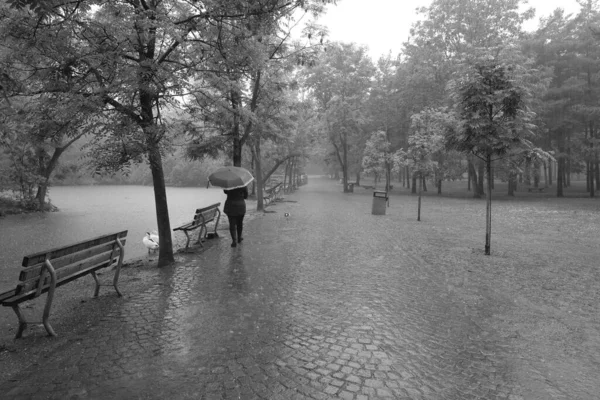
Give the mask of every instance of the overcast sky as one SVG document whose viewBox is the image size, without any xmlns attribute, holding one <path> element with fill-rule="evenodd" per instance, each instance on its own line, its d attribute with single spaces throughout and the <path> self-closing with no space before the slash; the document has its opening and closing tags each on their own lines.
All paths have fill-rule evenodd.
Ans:
<svg viewBox="0 0 600 400">
<path fill-rule="evenodd" d="M 339 0 L 337 6 L 330 6 L 326 15 L 320 18 L 319 23 L 328 27 L 330 31 L 330 40 L 335 41 L 354 42 L 367 45 L 374 60 L 391 50 L 393 55 L 397 54 L 401 48 L 402 43 L 408 39 L 411 25 L 419 19 L 415 11 L 416 7 L 428 6 L 432 0 Z M 537 28 L 539 16 L 549 16 L 556 8 L 561 7 L 568 13 L 576 13 L 580 10 L 576 0 L 528 0 L 529 6 L 536 9 L 536 17 L 526 25 L 526 29 L 531 30 Z"/>
</svg>

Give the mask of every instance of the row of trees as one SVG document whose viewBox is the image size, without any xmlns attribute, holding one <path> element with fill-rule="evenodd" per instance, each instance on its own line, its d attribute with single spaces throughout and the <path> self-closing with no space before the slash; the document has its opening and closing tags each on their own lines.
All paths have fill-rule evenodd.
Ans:
<svg viewBox="0 0 600 400">
<path fill-rule="evenodd" d="M 539 185 L 542 170 L 549 185 L 556 183 L 556 196 L 562 197 L 572 172 L 586 172 L 589 195 L 594 197 L 600 180 L 598 157 L 598 113 L 600 58 L 597 33 L 600 28 L 600 14 L 595 0 L 580 0 L 581 10 L 577 15 L 567 15 L 560 9 L 540 21 L 538 31 L 524 32 L 523 23 L 534 16 L 533 10 L 524 8 L 527 2 L 520 0 L 434 0 L 430 6 L 418 9 L 422 19 L 412 27 L 410 38 L 396 59 L 386 55 L 373 64 L 364 49 L 351 44 L 333 45 L 322 55 L 318 66 L 308 71 L 307 86 L 329 142 L 327 159 L 342 171 L 344 183 L 355 173 L 354 181 L 360 181 L 360 171 L 386 178 L 386 188 L 393 172 L 411 178 L 414 193 L 418 176 L 432 177 L 441 194 L 443 179 L 456 179 L 466 171 L 475 197 L 483 196 L 487 160 L 495 175 L 508 182 L 509 195 L 513 196 L 518 176 L 533 176 L 533 185 Z M 473 125 L 472 133 L 490 140 L 490 129 L 511 132 L 469 149 L 462 146 L 456 134 L 465 134 L 465 123 L 470 118 Z M 491 113 L 487 118 L 477 108 L 485 105 Z M 517 106 L 516 114 L 509 117 L 507 106 Z M 427 154 L 415 147 L 428 142 Z M 556 163 L 556 177 L 550 165 Z M 491 149 L 498 155 L 487 157 Z M 488 131 L 483 128 L 486 123 L 490 125 Z"/>
<path fill-rule="evenodd" d="M 361 171 L 385 178 L 387 191 L 392 173 L 402 173 L 412 180 L 413 191 L 427 177 L 433 178 L 441 194 L 443 179 L 453 179 L 467 173 L 476 198 L 487 194 L 486 254 L 490 252 L 491 196 L 494 175 L 501 175 L 509 184 L 509 194 L 513 196 L 518 176 L 545 168 L 549 184 L 553 179 L 549 163 L 557 162 L 556 193 L 560 198 L 569 182 L 566 178 L 577 168 L 586 170 L 589 194 L 593 197 L 600 181 L 598 155 L 600 48 L 595 28 L 600 29 L 600 14 L 595 0 L 580 0 L 580 13 L 571 17 L 558 8 L 551 16 L 541 19 L 539 29 L 530 33 L 523 31 L 523 23 L 534 16 L 534 10 L 525 8 L 526 2 L 521 0 L 433 0 L 430 6 L 419 9 L 422 19 L 412 27 L 410 38 L 397 58 L 382 56 L 375 65 L 367 56 L 366 49 L 350 44 L 330 46 L 316 67 L 307 72 L 306 86 L 319 116 L 322 130 L 328 138 L 328 159 L 341 168 L 345 192 L 350 174 L 356 174 L 355 181 L 359 182 Z M 539 174 L 535 173 L 534 185 L 539 184 Z M 484 176 L 488 176 L 488 186 L 484 188 Z"/>
<path fill-rule="evenodd" d="M 305 152 L 310 139 L 302 120 L 308 119 L 296 90 L 295 77 L 300 66 L 311 64 L 322 47 L 324 32 L 310 21 L 305 24 L 301 40 L 291 40 L 291 31 L 301 20 L 320 15 L 330 0 L 43 0 L 10 0 L 0 4 L 0 145 L 9 157 L 11 170 L 15 172 L 13 183 L 21 181 L 37 189 L 36 196 L 41 206 L 45 200 L 48 181 L 62 153 L 83 135 L 92 135 L 87 148 L 96 173 L 112 173 L 146 161 L 150 168 L 155 197 L 158 230 L 160 238 L 159 266 L 173 262 L 173 254 L 163 166 L 164 157 L 179 143 L 185 143 L 186 155 L 193 160 L 227 155 L 233 165 L 254 168 L 261 195 L 261 186 L 276 167 Z"/>
</svg>

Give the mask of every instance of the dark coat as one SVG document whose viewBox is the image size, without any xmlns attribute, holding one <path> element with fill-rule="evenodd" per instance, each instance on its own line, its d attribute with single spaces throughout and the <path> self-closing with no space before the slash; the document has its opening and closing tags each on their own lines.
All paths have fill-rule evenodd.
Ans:
<svg viewBox="0 0 600 400">
<path fill-rule="evenodd" d="M 246 211 L 246 205 L 245 200 L 248 196 L 248 187 L 238 188 L 239 189 L 224 190 L 224 192 L 227 196 L 223 210 L 226 215 L 231 216 L 240 216 L 245 215 Z"/>
</svg>

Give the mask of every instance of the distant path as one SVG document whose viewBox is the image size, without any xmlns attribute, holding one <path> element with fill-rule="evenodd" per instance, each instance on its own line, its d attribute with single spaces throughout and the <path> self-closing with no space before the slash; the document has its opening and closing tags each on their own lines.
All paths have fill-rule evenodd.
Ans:
<svg viewBox="0 0 600 400">
<path fill-rule="evenodd" d="M 32 398 L 155 399 L 241 398 L 282 399 L 437 399 L 444 400 L 485 399 L 522 400 L 517 377 L 510 361 L 508 341 L 484 330 L 465 314 L 463 305 L 448 287 L 435 265 L 428 264 L 420 254 L 429 247 L 396 217 L 371 215 L 371 197 L 367 194 L 346 195 L 331 181 L 312 180 L 284 201 L 268 208 L 273 211 L 255 219 L 246 227 L 245 242 L 232 250 L 226 237 L 203 253 L 180 256 L 180 265 L 164 271 L 164 283 L 121 303 L 96 326 L 47 357 L 44 363 L 30 367 L 15 381 L 0 385 L 4 399 Z"/>
</svg>

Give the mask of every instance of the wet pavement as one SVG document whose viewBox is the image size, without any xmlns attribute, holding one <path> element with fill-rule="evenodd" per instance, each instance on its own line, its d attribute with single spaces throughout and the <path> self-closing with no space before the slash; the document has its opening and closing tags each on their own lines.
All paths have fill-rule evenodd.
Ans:
<svg viewBox="0 0 600 400">
<path fill-rule="evenodd" d="M 125 300 L 87 332 L 65 343 L 41 363 L 28 368 L 13 381 L 0 384 L 1 399 L 333 399 L 499 399 L 522 400 L 505 341 L 481 328 L 437 275 L 435 266 L 422 260 L 409 232 L 393 216 L 371 216 L 371 196 L 341 193 L 341 187 L 328 181 L 314 180 L 246 225 L 244 243 L 233 249 L 227 237 L 218 240 L 201 253 L 189 254 L 175 267 L 162 270 L 163 282 Z"/>
</svg>

